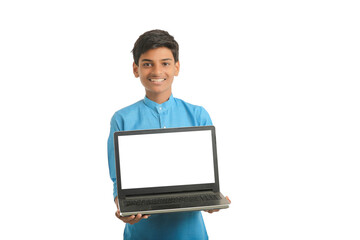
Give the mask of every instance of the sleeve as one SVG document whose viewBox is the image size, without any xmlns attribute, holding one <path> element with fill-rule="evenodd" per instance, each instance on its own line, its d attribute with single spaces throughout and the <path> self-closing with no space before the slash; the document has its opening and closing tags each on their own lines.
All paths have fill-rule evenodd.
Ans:
<svg viewBox="0 0 360 240">
<path fill-rule="evenodd" d="M 115 155 L 114 148 L 114 132 L 123 130 L 121 129 L 122 123 L 121 125 L 122 120 L 121 118 L 116 116 L 116 114 L 115 113 L 111 120 L 110 125 L 110 132 L 107 144 L 108 154 L 108 164 L 110 177 L 113 182 L 113 194 L 114 200 L 117 195 L 117 191 L 116 174 Z"/>
<path fill-rule="evenodd" d="M 201 107 L 200 116 L 200 126 L 209 126 L 213 125 L 212 121 L 209 114 L 208 113 L 205 109 L 206 108 Z"/>
</svg>

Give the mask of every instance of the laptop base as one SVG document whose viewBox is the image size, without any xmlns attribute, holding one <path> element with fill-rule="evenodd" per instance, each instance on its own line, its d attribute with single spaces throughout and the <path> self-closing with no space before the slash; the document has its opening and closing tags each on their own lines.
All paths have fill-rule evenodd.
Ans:
<svg viewBox="0 0 360 240">
<path fill-rule="evenodd" d="M 129 197 L 125 199 L 120 199 L 120 206 L 121 216 L 128 216 L 140 214 L 144 215 L 153 214 L 158 214 L 174 212 L 199 211 L 205 210 L 224 209 L 228 208 L 230 203 L 221 193 L 214 193 L 210 191 L 208 192 L 198 192 L 188 193 L 168 194 L 154 195 L 143 197 L 145 196 L 137 197 Z M 157 202 L 156 199 L 161 199 L 169 197 L 174 198 L 179 198 L 182 200 L 189 197 L 193 199 L 196 196 L 203 195 L 205 196 L 210 194 L 219 196 L 214 200 L 201 200 L 186 202 L 183 201 L 166 203 L 146 204 L 149 199 L 153 202 Z M 129 203 L 137 202 L 137 205 L 131 204 L 129 207 Z M 143 206 L 142 203 L 146 203 Z"/>
</svg>

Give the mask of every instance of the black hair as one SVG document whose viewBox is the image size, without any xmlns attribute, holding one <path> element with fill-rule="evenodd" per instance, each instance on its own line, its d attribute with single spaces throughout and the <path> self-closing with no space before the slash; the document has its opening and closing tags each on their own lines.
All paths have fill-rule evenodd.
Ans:
<svg viewBox="0 0 360 240">
<path fill-rule="evenodd" d="M 170 35 L 167 31 L 156 29 L 158 30 L 154 30 L 148 31 L 139 36 L 139 37 L 135 43 L 133 49 L 132 48 L 133 57 L 135 64 L 138 65 L 140 56 L 147 51 L 151 49 L 153 49 L 161 47 L 166 47 L 171 50 L 172 53 L 174 58 L 175 62 L 178 62 L 179 54 L 179 46 L 177 42 L 175 41 L 174 37 Z"/>
</svg>

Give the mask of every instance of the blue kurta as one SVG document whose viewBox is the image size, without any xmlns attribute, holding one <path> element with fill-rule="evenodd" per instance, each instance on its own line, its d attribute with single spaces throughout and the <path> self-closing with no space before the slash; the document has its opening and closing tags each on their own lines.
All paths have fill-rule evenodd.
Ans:
<svg viewBox="0 0 360 240">
<path fill-rule="evenodd" d="M 179 127 L 202 126 L 213 125 L 209 115 L 203 107 L 190 104 L 171 96 L 168 101 L 161 104 L 152 101 L 146 97 L 142 100 L 135 103 L 116 112 L 111 119 L 111 127 L 108 142 L 108 160 L 110 176 L 113 182 L 113 193 L 114 199 L 117 195 L 116 172 L 114 153 L 113 133 L 117 131 L 140 130 L 147 129 L 170 128 Z M 124 240 L 151 239 L 161 240 L 164 239 L 178 240 L 187 239 L 208 239 L 208 238 L 201 212 L 197 211 L 193 212 L 187 212 L 160 214 L 154 214 L 148 219 L 144 219 L 134 225 L 126 224 L 124 235 Z"/>
</svg>

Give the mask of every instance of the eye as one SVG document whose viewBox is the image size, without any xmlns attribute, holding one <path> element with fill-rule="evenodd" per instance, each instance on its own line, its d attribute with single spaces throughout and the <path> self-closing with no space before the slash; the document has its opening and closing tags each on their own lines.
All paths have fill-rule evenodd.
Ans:
<svg viewBox="0 0 360 240">
<path fill-rule="evenodd" d="M 163 62 L 163 66 L 169 66 L 171 64 L 168 62 Z"/>
<path fill-rule="evenodd" d="M 153 65 L 150 63 L 144 63 L 143 66 L 146 67 L 151 67 Z"/>
</svg>

